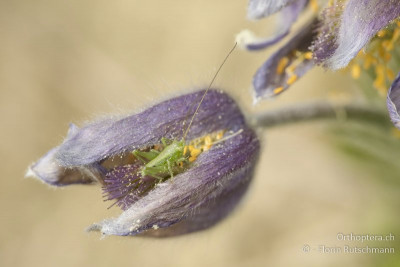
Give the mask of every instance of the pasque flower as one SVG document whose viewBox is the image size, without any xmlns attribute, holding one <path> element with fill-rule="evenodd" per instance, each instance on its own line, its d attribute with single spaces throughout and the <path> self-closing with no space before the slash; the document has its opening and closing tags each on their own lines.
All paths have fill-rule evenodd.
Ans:
<svg viewBox="0 0 400 267">
<path fill-rule="evenodd" d="M 275 13 L 281 22 L 278 33 L 271 38 L 263 39 L 256 39 L 246 32 L 242 33 L 239 38 L 243 46 L 249 50 L 261 49 L 276 43 L 289 33 L 291 26 L 296 20 L 301 12 L 308 7 L 315 13 L 314 19 L 306 24 L 261 66 L 254 76 L 253 83 L 256 100 L 276 96 L 287 89 L 310 69 L 315 65 L 321 65 L 326 68 L 335 70 L 349 66 L 351 75 L 357 79 L 364 68 L 374 80 L 373 85 L 381 92 L 387 93 L 388 84 L 394 80 L 394 72 L 400 70 L 399 61 L 394 61 L 392 55 L 398 55 L 399 51 L 395 45 L 400 36 L 400 25 L 396 20 L 400 15 L 400 0 L 328 0 L 324 1 L 310 0 L 249 0 L 248 15 L 249 19 L 260 19 Z M 388 106 L 392 120 L 397 121 L 399 116 L 397 111 L 400 107 L 400 102 L 391 98 L 398 94 L 398 81 L 392 87 L 388 96 Z"/>
<path fill-rule="evenodd" d="M 56 186 L 95 183 L 101 184 L 106 200 L 111 200 L 124 210 L 119 217 L 104 220 L 89 227 L 90 231 L 97 230 L 106 235 L 133 235 L 142 234 L 154 236 L 166 236 L 183 234 L 204 229 L 211 226 L 229 214 L 240 200 L 250 183 L 259 151 L 259 142 L 253 130 L 248 127 L 240 110 L 234 101 L 222 91 L 210 90 L 205 97 L 185 139 L 185 160 L 171 163 L 173 170 L 173 177 L 167 172 L 156 175 L 143 175 L 141 171 L 146 164 L 131 152 L 136 151 L 147 153 L 159 153 L 169 144 L 164 144 L 162 139 L 181 140 L 188 123 L 204 91 L 200 91 L 169 99 L 144 110 L 140 113 L 120 118 L 110 118 L 88 124 L 81 128 L 71 125 L 67 136 L 63 143 L 50 151 L 37 162 L 30 167 L 27 174 L 36 177 L 49 184 Z"/>
</svg>

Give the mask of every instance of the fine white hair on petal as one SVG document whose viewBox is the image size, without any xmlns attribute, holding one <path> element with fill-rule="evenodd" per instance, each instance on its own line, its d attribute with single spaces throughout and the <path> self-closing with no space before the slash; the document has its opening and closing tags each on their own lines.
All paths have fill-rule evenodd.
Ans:
<svg viewBox="0 0 400 267">
<path fill-rule="evenodd" d="M 125 211 L 117 218 L 105 220 L 89 227 L 87 231 L 101 231 L 103 235 L 135 235 L 147 230 L 161 232 L 166 228 L 179 223 L 183 223 L 185 229 L 175 228 L 173 235 L 201 230 L 212 225 L 228 214 L 236 205 L 250 182 L 258 154 L 259 142 L 252 130 L 247 129 L 230 139 L 224 144 L 217 145 L 205 154 L 201 154 L 196 161 L 196 165 L 185 172 L 174 177 L 172 181 L 167 181 L 159 185 Z M 198 212 L 203 212 L 205 216 L 199 216 Z M 190 225 L 185 224 L 186 219 L 190 221 Z M 157 229 L 152 229 L 155 224 Z"/>
<path fill-rule="evenodd" d="M 26 172 L 25 177 L 37 178 L 42 181 L 54 186 L 60 186 L 79 183 L 80 184 L 91 183 L 98 180 L 98 172 L 94 169 L 87 167 L 83 166 L 72 168 L 66 168 L 60 165 L 58 161 L 56 160 L 55 155 L 58 149 L 58 146 L 50 151 L 38 161 L 30 166 Z"/>
<path fill-rule="evenodd" d="M 68 136 L 60 146 L 55 156 L 62 166 L 69 167 L 74 167 L 82 165 L 89 165 L 107 158 L 111 156 L 117 155 L 126 151 L 148 146 L 158 142 L 163 137 L 173 139 L 182 135 L 182 129 L 181 125 L 186 121 L 186 116 L 192 112 L 192 106 L 185 103 L 194 103 L 199 100 L 202 92 L 198 92 L 177 97 L 164 101 L 147 109 L 140 113 L 132 115 L 119 119 L 108 119 L 88 124 L 83 127 L 72 136 Z M 235 122 L 235 127 L 240 127 L 244 122 L 244 117 L 239 111 L 238 107 L 232 99 L 220 91 L 214 89 L 210 89 L 203 102 L 202 107 L 197 114 L 191 127 L 187 137 L 188 140 L 206 133 L 206 131 L 211 132 L 221 129 L 228 128 Z"/>
<path fill-rule="evenodd" d="M 110 178 L 113 170 L 137 171 L 129 166 L 138 161 L 125 156 L 135 149 L 147 149 L 160 144 L 162 138 L 179 139 L 188 144 L 193 140 L 218 132 L 231 133 L 227 139 L 221 138 L 206 152 L 201 154 L 182 172 L 152 187 L 133 202 L 128 203 L 122 214 L 117 218 L 105 220 L 90 227 L 89 231 L 100 230 L 105 235 L 136 235 L 142 233 L 154 236 L 171 236 L 203 230 L 215 224 L 229 214 L 238 203 L 249 185 L 258 156 L 260 146 L 257 136 L 253 130 L 247 126 L 245 119 L 236 102 L 227 94 L 220 90 L 210 89 L 206 96 L 204 90 L 175 97 L 159 103 L 139 113 L 116 119 L 108 119 L 89 124 L 79 129 L 72 124 L 65 142 L 52 150 L 32 166 L 28 174 L 34 174 L 47 183 L 60 186 L 76 183 L 88 183 L 98 181 L 104 185 Z M 197 114 L 187 135 L 182 140 L 182 126 L 195 111 L 191 104 L 199 101 L 204 96 L 201 110 L 196 110 Z M 138 191 L 128 191 L 134 195 Z M 119 184 L 125 184 L 124 180 Z"/>
<path fill-rule="evenodd" d="M 248 18 L 253 20 L 258 19 L 269 16 L 270 15 L 277 12 L 290 3 L 291 3 L 297 0 L 249 0 L 248 8 L 248 12 L 247 14 Z"/>
<path fill-rule="evenodd" d="M 252 43 L 259 42 L 260 40 L 253 32 L 247 29 L 243 30 L 241 32 L 236 35 L 235 40 L 238 45 L 241 49 L 246 49 L 247 45 L 247 44 Z"/>
<path fill-rule="evenodd" d="M 168 227 L 183 220 L 187 217 L 193 215 L 197 215 L 196 211 L 203 204 L 205 199 L 211 199 L 218 201 L 217 199 L 227 187 L 237 186 L 246 182 L 250 181 L 253 164 L 248 164 L 246 167 L 239 170 L 240 173 L 232 173 L 218 179 L 218 185 L 215 183 L 206 184 L 192 175 L 188 175 L 184 177 L 176 177 L 175 181 L 165 183 L 164 186 L 159 186 L 153 190 L 150 194 L 141 199 L 118 217 L 114 219 L 107 219 L 88 228 L 88 231 L 100 231 L 104 235 L 135 235 L 152 228 L 156 231 L 160 228 Z M 189 202 L 182 206 L 183 198 L 190 198 Z M 241 195 L 236 195 L 234 199 L 240 200 Z M 214 214 L 220 211 L 213 210 Z M 196 206 L 192 205 L 196 202 Z M 158 226 L 154 229 L 154 225 Z"/>
<path fill-rule="evenodd" d="M 344 11 L 341 17 L 341 23 L 336 42 L 337 46 L 331 57 L 328 58 L 323 64 L 327 67 L 333 69 L 339 69 L 345 67 L 369 41 L 376 33 L 400 15 L 400 0 L 388 0 L 384 1 L 378 0 L 350 0 L 346 3 Z"/>
<path fill-rule="evenodd" d="M 57 186 L 61 186 L 70 184 L 81 183 L 90 183 L 96 181 L 98 178 L 98 172 L 95 168 L 91 168 L 88 166 L 81 166 L 78 168 L 66 168 L 60 164 L 56 157 L 59 147 L 55 147 L 47 153 L 35 163 L 30 166 L 29 167 L 24 177 L 29 177 L 36 178 L 51 185 Z M 75 134 L 79 130 L 77 126 L 71 123 L 67 134 L 67 138 Z"/>
<path fill-rule="evenodd" d="M 260 38 L 256 37 L 253 33 L 248 31 L 244 31 L 238 35 L 237 40 L 240 46 L 246 49 L 251 50 L 257 50 L 266 48 L 277 43 L 289 34 L 291 27 L 296 21 L 299 15 L 303 10 L 308 2 L 307 0 L 298 0 L 288 5 L 282 9 L 279 13 L 277 17 L 278 22 L 276 31 L 273 35 L 266 38 Z"/>
</svg>

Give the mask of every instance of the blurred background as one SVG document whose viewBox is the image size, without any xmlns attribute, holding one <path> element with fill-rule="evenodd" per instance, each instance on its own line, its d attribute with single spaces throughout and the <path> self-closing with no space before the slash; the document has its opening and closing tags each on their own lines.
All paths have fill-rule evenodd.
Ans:
<svg viewBox="0 0 400 267">
<path fill-rule="evenodd" d="M 116 1 L 66 0 L 4 1 L 0 2 L 0 116 L 2 125 L 0 149 L 3 173 L 0 180 L 0 266 L 283 266 L 398 266 L 399 255 L 345 254 L 318 253 L 318 246 L 366 246 L 366 243 L 337 241 L 337 233 L 372 234 L 382 235 L 399 233 L 399 208 L 400 170 L 396 164 L 400 151 L 398 139 L 386 135 L 376 127 L 340 122 L 318 122 L 295 124 L 259 132 L 263 147 L 261 156 L 251 188 L 239 207 L 228 219 L 208 231 L 170 239 L 156 239 L 111 237 L 101 240 L 98 233 L 87 233 L 83 230 L 94 222 L 120 214 L 118 208 L 107 210 L 109 203 L 102 202 L 100 186 L 76 186 L 54 189 L 36 180 L 23 178 L 27 167 L 54 146 L 62 142 L 70 122 L 81 125 L 86 121 L 109 113 L 118 114 L 143 108 L 168 97 L 207 86 L 220 63 L 232 46 L 236 34 L 247 27 L 263 36 L 272 33 L 273 18 L 255 23 L 246 20 L 247 1 L 201 1 L 197 0 L 153 1 L 120 0 Z M 315 68 L 278 99 L 252 106 L 251 80 L 254 72 L 275 48 L 255 53 L 236 50 L 223 68 L 214 85 L 227 91 L 237 100 L 248 116 L 259 111 L 287 106 L 293 103 L 334 97 L 346 101 L 361 97 L 356 84 L 346 75 L 328 72 Z M 399 248 L 397 242 L 379 242 L 376 246 Z M 313 249 L 308 253 L 302 252 L 306 244 Z M 354 146 L 354 140 L 359 140 L 358 146 Z"/>
</svg>

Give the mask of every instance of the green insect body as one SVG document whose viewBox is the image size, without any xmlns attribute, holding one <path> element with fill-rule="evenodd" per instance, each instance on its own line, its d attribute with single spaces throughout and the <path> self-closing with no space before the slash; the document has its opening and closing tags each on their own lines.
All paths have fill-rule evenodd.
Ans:
<svg viewBox="0 0 400 267">
<path fill-rule="evenodd" d="M 135 157 L 142 161 L 145 165 L 140 170 L 142 177 L 149 176 L 162 180 L 170 176 L 171 177 L 181 172 L 184 169 L 179 164 L 188 162 L 188 158 L 184 156 L 185 141 L 183 138 L 181 141 L 171 140 L 166 138 L 162 138 L 161 141 L 164 147 L 162 151 L 160 151 L 153 149 L 148 152 L 144 152 L 136 150 L 132 152 Z"/>
<path fill-rule="evenodd" d="M 132 152 L 135 157 L 143 162 L 145 165 L 141 168 L 140 173 L 142 177 L 146 176 L 150 176 L 160 180 L 161 181 L 169 178 L 183 171 L 186 164 L 195 160 L 198 154 L 205 150 L 209 149 L 210 144 L 207 145 L 206 149 L 201 150 L 197 149 L 191 150 L 189 145 L 190 154 L 186 156 L 185 154 L 186 150 L 185 138 L 189 131 L 195 117 L 206 95 L 219 72 L 226 61 L 235 48 L 236 46 L 236 42 L 235 44 L 226 57 L 215 74 L 208 87 L 205 91 L 187 127 L 181 140 L 180 141 L 167 139 L 162 137 L 161 141 L 164 147 L 163 150 L 159 151 L 155 149 L 151 149 L 150 151 L 140 151 L 136 150 Z"/>
</svg>

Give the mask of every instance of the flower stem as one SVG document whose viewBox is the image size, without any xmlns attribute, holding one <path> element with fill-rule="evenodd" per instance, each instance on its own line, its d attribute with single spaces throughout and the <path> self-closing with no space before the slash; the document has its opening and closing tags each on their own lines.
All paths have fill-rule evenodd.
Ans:
<svg viewBox="0 0 400 267">
<path fill-rule="evenodd" d="M 312 103 L 300 104 L 276 110 L 264 112 L 250 116 L 249 123 L 255 127 L 265 127 L 267 128 L 291 123 L 302 122 L 321 119 L 332 119 L 343 120 L 348 119 L 385 124 L 388 122 L 388 115 L 383 110 L 369 107 L 365 105 L 357 104 L 347 104 L 341 105 L 328 102 L 314 102 Z"/>
</svg>

